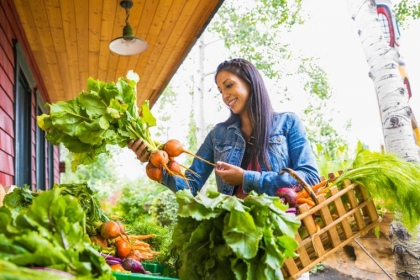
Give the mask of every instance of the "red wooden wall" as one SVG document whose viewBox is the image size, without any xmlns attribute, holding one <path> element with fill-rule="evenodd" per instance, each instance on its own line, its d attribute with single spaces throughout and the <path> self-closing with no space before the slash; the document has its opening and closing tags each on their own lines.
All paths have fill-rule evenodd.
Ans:
<svg viewBox="0 0 420 280">
<path fill-rule="evenodd" d="M 14 162 L 15 152 L 15 138 L 14 107 L 15 62 L 13 40 L 17 40 L 20 44 L 25 55 L 26 61 L 36 82 L 36 87 L 43 97 L 44 101 L 48 102 L 49 100 L 45 89 L 44 82 L 37 66 L 25 35 L 16 10 L 13 0 L 0 0 L 0 184 L 6 186 L 14 184 L 15 168 Z M 31 130 L 31 134 L 32 182 L 32 187 L 35 188 L 36 184 L 36 152 L 36 103 L 35 98 L 32 98 L 31 115 L 32 115 Z M 54 182 L 59 182 L 59 156 L 58 147 L 54 147 Z M 35 87 L 31 92 L 35 96 Z M 48 168 L 46 165 L 45 170 L 48 175 Z M 53 186 L 47 186 L 48 189 Z"/>
</svg>

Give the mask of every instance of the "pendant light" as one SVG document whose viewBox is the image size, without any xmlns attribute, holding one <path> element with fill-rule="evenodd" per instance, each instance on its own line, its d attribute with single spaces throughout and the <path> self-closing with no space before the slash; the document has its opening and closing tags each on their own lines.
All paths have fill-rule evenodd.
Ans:
<svg viewBox="0 0 420 280">
<path fill-rule="evenodd" d="M 126 12 L 126 18 L 125 22 L 126 24 L 123 29 L 123 36 L 115 38 L 110 42 L 109 46 L 110 50 L 117 54 L 122 55 L 134 55 L 139 54 L 147 50 L 148 46 L 147 42 L 140 38 L 133 36 L 133 30 L 128 21 L 130 16 L 129 11 L 133 4 L 132 0 L 128 1 L 126 0 L 120 2 L 120 6 L 124 8 Z"/>
</svg>

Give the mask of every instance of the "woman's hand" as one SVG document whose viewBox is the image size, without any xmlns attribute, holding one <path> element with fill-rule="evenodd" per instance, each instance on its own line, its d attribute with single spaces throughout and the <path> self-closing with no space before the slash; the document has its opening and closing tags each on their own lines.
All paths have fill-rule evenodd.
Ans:
<svg viewBox="0 0 420 280">
<path fill-rule="evenodd" d="M 144 143 L 143 143 L 141 139 L 137 139 L 139 140 L 133 141 L 131 140 L 128 144 L 128 148 L 132 150 L 136 155 L 137 159 L 138 159 L 143 163 L 148 161 L 150 155 L 150 151 L 149 151 Z"/>
<path fill-rule="evenodd" d="M 243 178 L 244 170 L 240 167 L 223 162 L 219 161 L 218 160 L 215 170 L 215 174 L 221 178 L 224 182 L 232 186 L 241 185 L 243 181 Z"/>
</svg>

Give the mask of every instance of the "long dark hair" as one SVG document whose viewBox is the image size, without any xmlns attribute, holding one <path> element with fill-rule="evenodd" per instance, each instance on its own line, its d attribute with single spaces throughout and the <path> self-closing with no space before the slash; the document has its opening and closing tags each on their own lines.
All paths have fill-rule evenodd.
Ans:
<svg viewBox="0 0 420 280">
<path fill-rule="evenodd" d="M 243 81 L 247 83 L 250 89 L 250 95 L 246 106 L 246 110 L 250 119 L 252 127 L 252 135 L 254 138 L 254 143 L 250 151 L 251 155 L 251 158 L 256 159 L 263 163 L 271 171 L 271 166 L 268 155 L 269 140 L 271 127 L 274 113 L 266 87 L 261 74 L 255 66 L 247 60 L 239 58 L 236 58 L 231 60 L 222 62 L 217 68 L 215 76 L 215 81 L 220 71 L 227 71 L 240 77 Z M 230 117 L 224 122 L 227 124 L 231 124 L 238 120 L 239 116 L 231 112 Z"/>
</svg>

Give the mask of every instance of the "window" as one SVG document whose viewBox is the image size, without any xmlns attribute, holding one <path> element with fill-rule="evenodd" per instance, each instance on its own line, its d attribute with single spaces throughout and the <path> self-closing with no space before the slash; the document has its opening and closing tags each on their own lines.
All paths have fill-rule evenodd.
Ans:
<svg viewBox="0 0 420 280">
<path fill-rule="evenodd" d="M 16 61 L 15 78 L 15 185 L 22 187 L 26 184 L 39 189 L 44 190 L 53 186 L 54 182 L 54 146 L 46 140 L 44 131 L 37 126 L 36 116 L 47 113 L 44 102 L 39 91 L 36 87 L 35 80 L 27 63 L 19 42 L 15 41 L 15 57 Z M 35 176 L 32 176 L 33 172 Z"/>
<path fill-rule="evenodd" d="M 46 169 L 45 171 L 47 157 L 46 156 L 46 149 L 45 132 L 38 126 L 36 126 L 36 178 L 37 188 L 43 190 L 47 189 L 46 188 Z M 36 114 L 37 116 L 42 114 L 42 112 L 39 106 L 37 106 L 37 110 Z"/>
<path fill-rule="evenodd" d="M 18 68 L 16 77 L 15 94 L 15 184 L 21 187 L 26 184 L 30 186 L 32 182 L 31 177 L 31 102 L 31 90 L 25 77 L 20 69 Z"/>
</svg>

